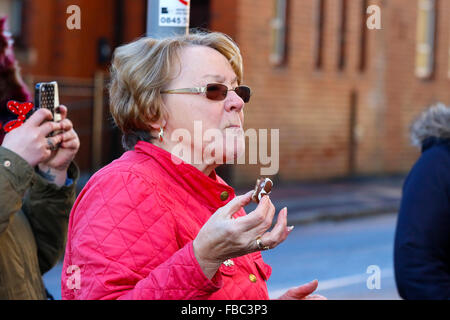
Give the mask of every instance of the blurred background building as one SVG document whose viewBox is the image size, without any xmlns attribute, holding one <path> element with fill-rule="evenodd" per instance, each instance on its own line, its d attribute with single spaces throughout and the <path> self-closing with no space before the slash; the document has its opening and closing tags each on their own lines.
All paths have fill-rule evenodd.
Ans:
<svg viewBox="0 0 450 320">
<path fill-rule="evenodd" d="M 190 26 L 228 33 L 239 45 L 244 58 L 244 82 L 253 89 L 252 102 L 246 106 L 246 128 L 280 129 L 280 156 L 279 171 L 275 179 L 284 182 L 364 175 L 394 174 L 407 172 L 419 154 L 409 143 L 409 125 L 419 112 L 432 103 L 439 101 L 450 105 L 450 1 L 442 0 L 214 0 L 191 0 Z M 61 100 L 68 108 L 82 144 L 76 161 L 87 175 L 121 155 L 120 133 L 113 126 L 109 114 L 106 88 L 108 67 L 114 47 L 144 35 L 146 30 L 147 0 L 0 0 L 0 13 L 8 15 L 24 77 L 31 88 L 36 81 L 59 80 Z M 252 184 L 264 164 L 227 167 L 221 171 L 235 186 Z M 69 30 L 66 26 L 67 8 L 74 4 L 81 8 L 81 30 Z M 381 29 L 369 29 L 366 22 L 372 15 L 366 8 L 376 4 L 381 10 Z"/>
</svg>

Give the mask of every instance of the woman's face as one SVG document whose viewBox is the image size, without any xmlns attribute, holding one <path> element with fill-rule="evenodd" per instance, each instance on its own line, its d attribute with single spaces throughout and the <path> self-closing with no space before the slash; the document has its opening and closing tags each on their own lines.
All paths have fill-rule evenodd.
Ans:
<svg viewBox="0 0 450 320">
<path fill-rule="evenodd" d="M 171 152 L 190 164 L 214 164 L 219 165 L 227 162 L 231 163 L 245 152 L 245 141 L 243 129 L 244 116 L 243 112 L 244 102 L 234 91 L 229 91 L 225 99 L 221 101 L 214 101 L 207 98 L 205 94 L 163 94 L 163 99 L 168 111 L 168 117 L 164 131 L 164 138 Z M 211 83 L 218 83 L 226 85 L 230 90 L 238 85 L 235 72 L 225 57 L 217 51 L 211 48 L 203 46 L 190 46 L 180 51 L 180 59 L 181 65 L 174 69 L 180 73 L 175 74 L 176 78 L 163 90 L 199 87 L 203 87 Z"/>
</svg>

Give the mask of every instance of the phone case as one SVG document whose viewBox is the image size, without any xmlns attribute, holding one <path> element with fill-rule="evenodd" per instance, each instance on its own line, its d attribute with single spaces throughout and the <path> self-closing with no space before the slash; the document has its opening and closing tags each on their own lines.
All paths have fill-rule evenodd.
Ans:
<svg viewBox="0 0 450 320">
<path fill-rule="evenodd" d="M 59 104 L 59 94 L 58 85 L 56 81 L 52 81 L 54 82 L 37 83 L 35 87 L 35 104 L 36 108 L 47 108 L 52 112 L 53 116 L 53 121 L 57 122 L 61 120 L 61 115 L 58 111 Z"/>
</svg>

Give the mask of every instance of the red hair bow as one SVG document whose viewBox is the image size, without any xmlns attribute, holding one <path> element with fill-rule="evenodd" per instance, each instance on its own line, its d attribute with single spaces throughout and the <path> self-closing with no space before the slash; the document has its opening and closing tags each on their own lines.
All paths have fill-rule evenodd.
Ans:
<svg viewBox="0 0 450 320">
<path fill-rule="evenodd" d="M 28 102 L 24 103 L 20 103 L 15 101 L 9 101 L 7 105 L 7 107 L 10 111 L 18 116 L 18 118 L 19 119 L 10 121 L 4 125 L 4 130 L 5 132 L 9 132 L 19 127 L 23 124 L 26 119 L 27 114 L 32 110 L 34 106 L 32 103 Z"/>
</svg>

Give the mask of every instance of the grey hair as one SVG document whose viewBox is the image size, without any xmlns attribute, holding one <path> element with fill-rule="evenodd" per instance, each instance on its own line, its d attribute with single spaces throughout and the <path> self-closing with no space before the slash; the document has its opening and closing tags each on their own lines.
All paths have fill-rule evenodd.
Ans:
<svg viewBox="0 0 450 320">
<path fill-rule="evenodd" d="M 432 137 L 450 139 L 450 107 L 448 107 L 442 103 L 437 103 L 426 110 L 420 114 L 418 118 L 414 121 L 411 127 L 411 141 L 413 145 L 420 148 L 426 138 Z"/>
</svg>

